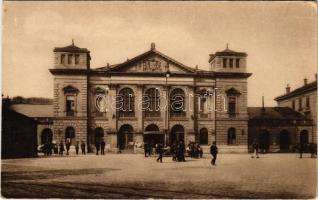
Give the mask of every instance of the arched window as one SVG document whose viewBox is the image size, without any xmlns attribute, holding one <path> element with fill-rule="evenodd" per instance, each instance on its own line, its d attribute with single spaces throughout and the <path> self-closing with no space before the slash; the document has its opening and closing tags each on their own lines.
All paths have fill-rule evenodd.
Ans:
<svg viewBox="0 0 318 200">
<path fill-rule="evenodd" d="M 66 101 L 65 107 L 66 109 L 66 116 L 75 116 L 76 110 L 76 97 L 78 92 L 79 94 L 79 90 L 71 85 L 69 85 L 63 88 L 63 89 Z"/>
<path fill-rule="evenodd" d="M 173 117 L 184 117 L 186 116 L 185 109 L 185 94 L 183 90 L 179 88 L 177 88 L 173 90 L 170 95 L 170 116 Z"/>
<path fill-rule="evenodd" d="M 128 147 L 129 145 L 129 143 L 133 142 L 133 127 L 131 125 L 127 124 L 121 126 L 118 132 L 118 136 L 117 140 L 118 148 L 120 149 L 124 149 Z"/>
<path fill-rule="evenodd" d="M 117 109 L 119 113 L 119 117 L 134 117 L 135 115 L 134 109 L 135 111 L 134 104 L 134 93 L 132 89 L 128 88 L 124 88 L 120 90 L 116 103 L 117 103 Z"/>
<path fill-rule="evenodd" d="M 158 89 L 156 88 L 151 88 L 147 90 L 146 90 L 144 98 L 143 105 L 144 109 L 145 117 L 159 117 L 160 115 L 160 94 Z"/>
<path fill-rule="evenodd" d="M 206 128 L 202 128 L 200 131 L 199 143 L 202 145 L 207 145 L 208 143 L 208 130 Z"/>
<path fill-rule="evenodd" d="M 237 113 L 237 98 L 241 93 L 234 88 L 231 88 L 226 91 L 226 92 L 228 99 L 227 97 L 228 105 L 228 113 L 230 117 L 235 117 Z"/>
<path fill-rule="evenodd" d="M 159 129 L 157 125 L 155 124 L 151 124 L 147 126 L 145 130 L 146 131 L 159 131 Z"/>
<path fill-rule="evenodd" d="M 228 131 L 228 143 L 229 145 L 234 144 L 236 144 L 236 129 L 232 127 L 233 128 L 229 128 Z"/>
</svg>

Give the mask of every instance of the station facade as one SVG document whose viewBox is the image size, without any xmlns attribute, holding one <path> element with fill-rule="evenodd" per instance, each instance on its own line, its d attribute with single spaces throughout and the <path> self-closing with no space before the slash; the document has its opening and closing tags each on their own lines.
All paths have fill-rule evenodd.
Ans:
<svg viewBox="0 0 318 200">
<path fill-rule="evenodd" d="M 140 144 L 147 142 L 154 144 L 160 142 L 167 146 L 182 141 L 186 144 L 190 142 L 197 142 L 206 150 L 215 140 L 222 151 L 231 152 L 247 152 L 248 148 L 247 78 L 252 74 L 246 72 L 246 53 L 233 51 L 228 48 L 224 50 L 209 55 L 209 70 L 203 70 L 198 67 L 189 67 L 177 61 L 158 51 L 152 42 L 150 50 L 122 63 L 98 68 L 90 68 L 90 50 L 72 45 L 60 48 L 54 48 L 54 66 L 50 71 L 54 79 L 53 122 L 53 140 L 58 141 L 63 141 L 67 138 L 71 139 L 72 144 L 84 141 L 90 149 L 94 149 L 95 142 L 104 140 L 108 149 L 112 151 L 130 149 L 134 142 Z"/>
</svg>

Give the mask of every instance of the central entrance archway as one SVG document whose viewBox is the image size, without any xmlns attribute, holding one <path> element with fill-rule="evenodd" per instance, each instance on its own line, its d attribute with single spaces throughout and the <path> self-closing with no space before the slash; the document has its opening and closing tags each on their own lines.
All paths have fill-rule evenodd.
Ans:
<svg viewBox="0 0 318 200">
<path fill-rule="evenodd" d="M 144 142 L 148 143 L 146 144 L 151 144 L 151 146 L 154 146 L 159 143 L 164 145 L 164 135 L 161 131 L 160 133 L 158 126 L 154 124 L 151 124 L 147 126 L 144 133 Z"/>
<path fill-rule="evenodd" d="M 286 130 L 282 130 L 280 133 L 280 150 L 289 150 L 290 141 L 289 132 Z"/>
<path fill-rule="evenodd" d="M 127 124 L 120 126 L 120 128 L 118 134 L 118 148 L 121 149 L 125 149 L 129 147 L 129 143 L 133 142 L 133 127 L 131 125 Z"/>
<path fill-rule="evenodd" d="M 269 132 L 266 130 L 261 130 L 259 136 L 259 147 L 261 151 L 263 151 L 267 152 L 269 149 L 270 143 L 270 139 Z"/>
<path fill-rule="evenodd" d="M 184 127 L 181 125 L 176 125 L 171 129 L 170 136 L 170 145 L 174 144 L 178 144 L 181 141 L 183 141 L 184 144 Z"/>
</svg>

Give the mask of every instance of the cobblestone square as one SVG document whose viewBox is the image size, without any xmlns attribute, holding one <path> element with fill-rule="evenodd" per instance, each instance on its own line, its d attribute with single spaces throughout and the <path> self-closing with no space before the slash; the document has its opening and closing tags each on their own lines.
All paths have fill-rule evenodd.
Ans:
<svg viewBox="0 0 318 200">
<path fill-rule="evenodd" d="M 156 163 L 156 157 L 145 158 L 142 154 L 109 154 L 102 156 L 91 155 L 82 156 L 44 157 L 30 159 L 22 159 L 2 160 L 2 186 L 1 190 L 4 197 L 27 198 L 314 198 L 316 194 L 316 159 L 311 159 L 309 155 L 305 155 L 303 159 L 299 159 L 298 154 L 262 154 L 259 159 L 252 159 L 250 154 L 219 154 L 216 166 L 211 166 L 208 154 L 201 159 L 195 159 L 187 158 L 187 162 L 173 162 L 171 157 L 164 157 L 163 163 Z"/>
</svg>

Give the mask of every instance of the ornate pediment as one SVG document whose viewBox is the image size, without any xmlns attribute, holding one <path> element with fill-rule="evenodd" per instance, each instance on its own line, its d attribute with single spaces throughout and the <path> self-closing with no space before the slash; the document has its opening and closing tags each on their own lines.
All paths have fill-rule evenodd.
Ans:
<svg viewBox="0 0 318 200">
<path fill-rule="evenodd" d="M 156 73 L 165 72 L 169 70 L 170 72 L 183 73 L 193 73 L 195 70 L 182 64 L 179 62 L 159 52 L 152 48 L 151 50 L 146 52 L 131 59 L 127 59 L 127 61 L 123 63 L 117 65 L 111 68 L 101 68 L 97 69 L 100 70 L 105 69 L 106 71 L 113 72 L 152 72 Z"/>
</svg>

